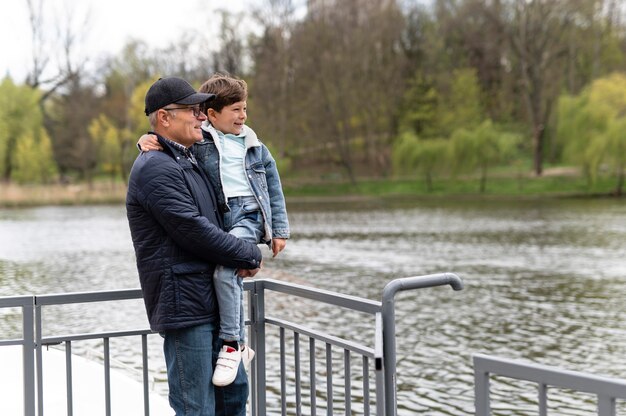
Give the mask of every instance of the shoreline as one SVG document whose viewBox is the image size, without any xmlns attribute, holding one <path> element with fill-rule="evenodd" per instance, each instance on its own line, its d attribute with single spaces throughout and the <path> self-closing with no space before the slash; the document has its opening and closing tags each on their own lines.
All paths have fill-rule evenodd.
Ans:
<svg viewBox="0 0 626 416">
<path fill-rule="evenodd" d="M 517 177 L 493 178 L 487 183 L 487 192 L 479 192 L 476 185 L 477 179 L 442 179 L 437 181 L 435 190 L 426 190 L 422 181 L 402 179 L 363 179 L 355 186 L 345 182 L 327 182 L 312 184 L 297 184 L 286 182 L 284 189 L 286 200 L 291 203 L 298 204 L 315 203 L 319 204 L 330 203 L 390 200 L 438 200 L 442 199 L 469 200 L 520 200 L 573 198 L 574 199 L 602 199 L 609 198 L 622 199 L 625 195 L 617 195 L 613 192 L 611 180 L 605 180 L 591 188 L 586 186 L 582 178 L 568 174 L 560 175 L 551 174 L 536 178 L 526 178 L 522 187 Z M 9 183 L 0 183 L 0 208 L 21 208 L 45 206 L 68 206 L 114 204 L 124 204 L 127 190 L 126 184 L 107 181 L 95 181 L 91 184 L 83 183 L 68 184 L 24 185 Z"/>
</svg>

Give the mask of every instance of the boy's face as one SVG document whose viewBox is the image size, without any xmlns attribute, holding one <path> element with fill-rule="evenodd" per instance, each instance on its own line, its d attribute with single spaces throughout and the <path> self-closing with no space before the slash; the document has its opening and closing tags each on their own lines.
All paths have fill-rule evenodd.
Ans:
<svg viewBox="0 0 626 416">
<path fill-rule="evenodd" d="M 212 109 L 209 108 L 207 112 L 209 120 L 213 127 L 225 134 L 230 134 L 239 135 L 241 132 L 247 118 L 247 101 L 240 101 L 224 107 L 219 113 Z"/>
</svg>

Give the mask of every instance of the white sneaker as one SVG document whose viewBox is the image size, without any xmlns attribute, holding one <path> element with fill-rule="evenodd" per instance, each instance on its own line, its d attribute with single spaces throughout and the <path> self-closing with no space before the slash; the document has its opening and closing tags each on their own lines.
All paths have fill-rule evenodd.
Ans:
<svg viewBox="0 0 626 416">
<path fill-rule="evenodd" d="M 227 345 L 224 345 L 219 353 L 217 362 L 216 363 L 212 379 L 213 384 L 217 386 L 225 386 L 230 384 L 235 380 L 242 357 L 241 350 L 233 348 Z"/>
<path fill-rule="evenodd" d="M 246 371 L 249 371 L 250 364 L 255 355 L 255 351 L 246 345 L 241 346 L 241 358 L 244 364 Z"/>
</svg>

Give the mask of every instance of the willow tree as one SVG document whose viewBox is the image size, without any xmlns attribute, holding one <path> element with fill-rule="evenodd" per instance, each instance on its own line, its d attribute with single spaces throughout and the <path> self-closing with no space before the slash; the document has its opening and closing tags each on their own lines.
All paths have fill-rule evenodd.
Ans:
<svg viewBox="0 0 626 416">
<path fill-rule="evenodd" d="M 604 167 L 616 178 L 615 194 L 619 195 L 623 194 L 624 180 L 624 170 L 626 166 L 626 74 L 616 73 L 607 77 L 596 80 L 577 96 L 563 96 L 559 103 L 559 113 L 557 131 L 557 138 L 564 144 L 566 159 L 581 166 L 590 183 L 594 183 Z"/>
<path fill-rule="evenodd" d="M 449 168 L 450 141 L 445 139 L 425 139 L 421 140 L 414 134 L 406 131 L 394 145 L 393 150 L 393 157 L 394 171 L 399 174 L 421 175 L 424 179 L 427 191 L 431 193 L 434 189 L 434 179 L 437 175 L 450 173 Z"/>
<path fill-rule="evenodd" d="M 486 120 L 477 127 L 470 129 L 460 129 L 454 132 L 451 139 L 451 152 L 457 172 L 478 172 L 480 184 L 479 189 L 481 193 L 486 192 L 486 185 L 489 169 L 510 159 L 515 155 L 515 151 L 519 138 L 517 135 L 509 132 L 503 131 L 493 124 L 490 120 Z"/>
</svg>

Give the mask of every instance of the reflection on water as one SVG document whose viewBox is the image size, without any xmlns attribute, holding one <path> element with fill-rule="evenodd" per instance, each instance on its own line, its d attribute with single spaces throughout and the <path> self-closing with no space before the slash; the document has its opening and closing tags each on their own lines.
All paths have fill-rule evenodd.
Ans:
<svg viewBox="0 0 626 416">
<path fill-rule="evenodd" d="M 293 237 L 277 259 L 268 258 L 262 275 L 378 300 L 386 283 L 393 278 L 451 271 L 463 277 L 466 288 L 460 293 L 445 287 L 399 294 L 396 301 L 399 415 L 420 413 L 438 415 L 473 414 L 473 378 L 471 355 L 478 352 L 619 377 L 626 375 L 626 327 L 622 324 L 626 311 L 626 204 L 622 201 L 559 200 L 502 202 L 457 200 L 453 201 L 385 201 L 314 205 L 289 202 Z M 0 210 L 0 295 L 69 292 L 138 287 L 133 252 L 123 207 L 54 207 L 18 210 Z M 145 319 L 142 303 L 132 303 L 116 312 L 118 318 L 101 322 L 101 309 L 68 308 L 52 312 L 48 325 L 56 331 L 58 324 L 77 332 L 84 327 L 101 328 L 121 322 L 132 328 L 144 325 Z M 494 414 L 510 415 L 535 414 L 536 388 L 500 380 L 493 383 Z M 343 313 L 332 308 L 305 307 L 294 308 L 276 301 L 276 306 L 302 317 L 317 328 L 343 328 L 347 336 L 369 336 L 372 327 L 351 324 Z M 561 415 L 587 415 L 595 406 L 591 397 L 563 393 L 549 403 Z M 19 329 L 10 311 L 3 311 L 0 320 L 3 335 Z M 121 360 L 136 366 L 132 355 L 126 352 Z M 160 360 L 158 349 L 153 359 Z"/>
</svg>

